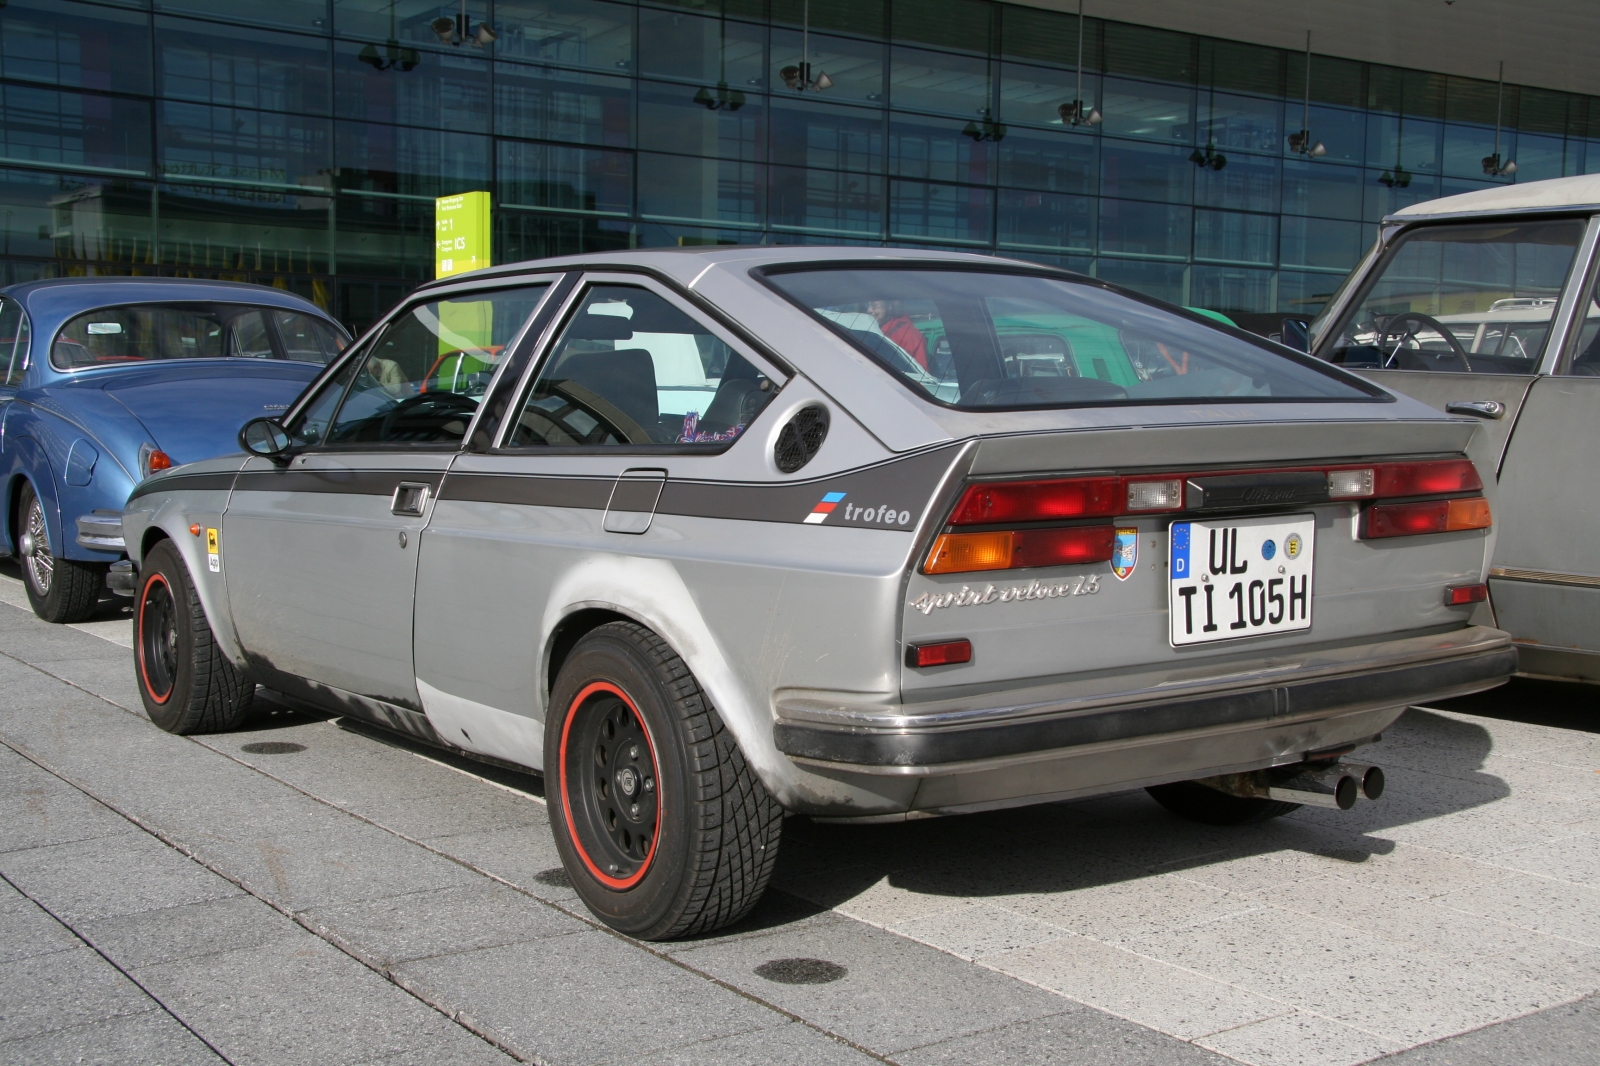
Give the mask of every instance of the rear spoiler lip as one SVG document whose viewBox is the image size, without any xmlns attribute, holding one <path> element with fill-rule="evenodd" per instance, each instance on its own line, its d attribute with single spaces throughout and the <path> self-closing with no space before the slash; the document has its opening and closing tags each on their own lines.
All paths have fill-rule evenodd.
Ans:
<svg viewBox="0 0 1600 1066">
<path fill-rule="evenodd" d="M 1517 670 L 1517 652 L 1507 632 L 1475 625 L 1447 633 L 1349 648 L 1319 668 L 1302 662 L 1185 683 L 1073 699 L 1070 695 L 1031 703 L 973 707 L 968 699 L 918 708 L 902 705 L 857 705 L 806 698 L 779 699 L 773 737 L 778 750 L 797 760 L 845 767 L 866 773 L 922 775 L 970 770 L 999 761 L 1016 761 L 1067 748 L 1136 742 L 1149 737 L 1260 722 L 1287 722 L 1329 717 L 1368 707 L 1398 706 L 1495 687 Z"/>
</svg>

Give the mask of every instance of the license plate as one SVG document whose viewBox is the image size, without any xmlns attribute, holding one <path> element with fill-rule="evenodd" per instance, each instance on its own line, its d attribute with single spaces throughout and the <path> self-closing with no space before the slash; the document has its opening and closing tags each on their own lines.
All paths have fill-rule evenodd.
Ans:
<svg viewBox="0 0 1600 1066">
<path fill-rule="evenodd" d="M 1169 594 L 1170 640 L 1174 647 L 1307 629 L 1311 626 L 1314 542 L 1314 518 L 1310 515 L 1281 517 L 1177 522 L 1170 527 L 1170 571 Z"/>
</svg>

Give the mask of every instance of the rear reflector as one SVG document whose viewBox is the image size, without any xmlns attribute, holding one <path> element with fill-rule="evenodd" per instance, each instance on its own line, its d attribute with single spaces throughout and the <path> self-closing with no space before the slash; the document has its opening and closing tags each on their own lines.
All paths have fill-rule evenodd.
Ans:
<svg viewBox="0 0 1600 1066">
<path fill-rule="evenodd" d="M 1122 511 L 1121 479 L 1114 477 L 980 483 L 969 486 L 955 509 L 950 521 L 952 525 L 1002 524 L 1090 517 L 1114 516 Z"/>
<path fill-rule="evenodd" d="M 1179 510 L 1184 506 L 1183 482 L 1177 479 L 1150 481 L 1129 481 L 1127 485 L 1127 512 L 1137 512 Z"/>
<path fill-rule="evenodd" d="M 1366 512 L 1363 536 L 1370 539 L 1487 528 L 1492 524 L 1488 502 L 1483 496 L 1457 499 L 1395 504 L 1374 504 Z"/>
<path fill-rule="evenodd" d="M 1098 525 L 996 532 L 943 534 L 936 541 L 928 556 L 925 573 L 934 574 L 1082 564 L 1108 561 L 1111 557 L 1115 535 L 1113 526 Z"/>
<path fill-rule="evenodd" d="M 1488 595 L 1488 587 L 1484 584 L 1473 584 L 1460 586 L 1446 587 L 1444 595 L 1444 603 L 1448 606 L 1463 605 L 1487 601 Z"/>
<path fill-rule="evenodd" d="M 967 638 L 931 644 L 907 646 L 907 666 L 924 667 L 958 664 L 970 662 L 972 657 L 972 644 Z"/>
</svg>

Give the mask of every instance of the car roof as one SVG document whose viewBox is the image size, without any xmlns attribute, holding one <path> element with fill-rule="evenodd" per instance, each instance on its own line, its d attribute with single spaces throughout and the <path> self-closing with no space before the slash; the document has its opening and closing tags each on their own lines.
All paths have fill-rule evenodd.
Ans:
<svg viewBox="0 0 1600 1066">
<path fill-rule="evenodd" d="M 1600 208 L 1600 175 L 1581 175 L 1481 189 L 1411 205 L 1386 217 L 1386 221 L 1414 221 L 1435 218 L 1528 211 L 1547 212 L 1567 209 Z"/>
</svg>

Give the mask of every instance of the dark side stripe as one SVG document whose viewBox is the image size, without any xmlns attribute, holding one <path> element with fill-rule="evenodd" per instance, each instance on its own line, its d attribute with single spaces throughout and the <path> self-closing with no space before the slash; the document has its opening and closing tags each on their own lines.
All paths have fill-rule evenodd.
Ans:
<svg viewBox="0 0 1600 1066">
<path fill-rule="evenodd" d="M 341 470 L 275 469 L 242 472 L 238 476 L 236 491 L 325 493 L 355 495 L 392 496 L 400 482 L 427 483 L 436 493 L 443 477 L 441 471 L 387 470 Z"/>
<path fill-rule="evenodd" d="M 129 498 L 129 502 L 149 494 L 168 491 L 199 491 L 214 490 L 227 491 L 233 487 L 236 473 L 231 472 L 180 473 L 147 480 L 135 487 Z"/>
</svg>

